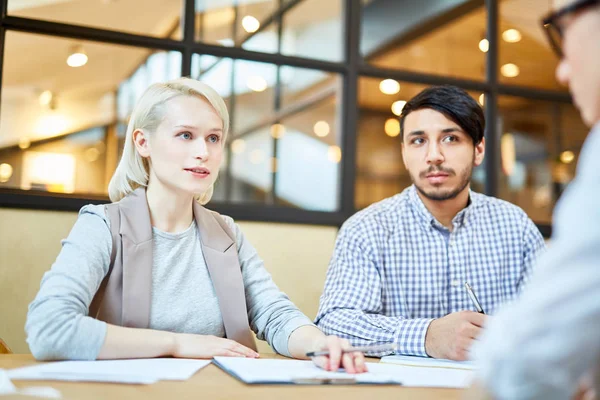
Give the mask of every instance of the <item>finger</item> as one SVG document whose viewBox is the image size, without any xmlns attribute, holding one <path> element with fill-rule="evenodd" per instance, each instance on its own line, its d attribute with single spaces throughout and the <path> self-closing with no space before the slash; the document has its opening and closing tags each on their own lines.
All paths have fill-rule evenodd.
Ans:
<svg viewBox="0 0 600 400">
<path fill-rule="evenodd" d="M 242 354 L 247 357 L 252 358 L 256 358 L 258 357 L 258 353 L 251 349 L 236 342 L 234 342 L 235 344 L 235 351 Z"/>
<path fill-rule="evenodd" d="M 236 352 L 232 350 L 226 349 L 220 349 L 217 353 L 216 355 L 218 356 L 231 357 L 244 357 L 244 355 L 240 353 Z"/>
<path fill-rule="evenodd" d="M 483 331 L 483 329 L 477 326 L 470 324 L 468 324 L 462 328 L 461 332 L 460 332 L 462 337 L 465 337 L 471 339 L 475 339 L 480 336 L 480 335 Z"/>
<path fill-rule="evenodd" d="M 365 361 L 364 354 L 360 352 L 353 352 L 355 353 L 351 353 L 353 360 L 354 365 L 355 373 L 362 373 L 367 372 L 367 369 Z"/>
<path fill-rule="evenodd" d="M 466 315 L 469 322 L 478 327 L 483 328 L 486 323 L 488 319 L 487 315 L 475 312 L 470 312 L 466 314 Z"/>
<path fill-rule="evenodd" d="M 239 353 L 245 356 L 250 358 L 254 358 L 258 357 L 258 353 L 251 349 L 247 347 L 242 345 L 239 343 L 232 340 L 228 340 L 230 345 L 229 349 Z"/>
<path fill-rule="evenodd" d="M 330 365 L 328 361 L 329 361 L 327 357 L 321 356 L 317 357 L 313 357 L 312 360 L 314 364 L 320 368 L 325 370 L 329 370 Z"/>
<path fill-rule="evenodd" d="M 342 356 L 341 365 L 345 370 L 348 373 L 352 374 L 356 373 L 355 367 L 354 364 L 354 359 L 351 353 L 344 353 Z"/>
<path fill-rule="evenodd" d="M 339 369 L 341 360 L 342 352 L 341 344 L 339 338 L 330 335 L 327 339 L 327 343 L 329 354 L 329 358 L 330 370 L 334 371 Z"/>
</svg>

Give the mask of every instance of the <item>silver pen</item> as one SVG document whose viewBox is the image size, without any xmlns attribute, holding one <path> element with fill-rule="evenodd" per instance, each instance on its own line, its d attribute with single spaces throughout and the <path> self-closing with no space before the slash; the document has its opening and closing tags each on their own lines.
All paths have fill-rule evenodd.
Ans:
<svg viewBox="0 0 600 400">
<path fill-rule="evenodd" d="M 352 347 L 347 349 L 343 349 L 341 353 L 364 352 L 362 353 L 369 352 L 383 352 L 390 351 L 394 352 L 396 350 L 396 346 L 393 344 L 385 344 L 381 345 L 377 345 L 356 347 Z M 327 350 L 322 351 L 315 351 L 307 353 L 306 354 L 307 357 L 328 356 L 330 352 Z"/>
<path fill-rule="evenodd" d="M 465 283 L 465 288 L 478 313 L 485 314 L 484 310 L 483 309 L 471 287 L 466 281 Z"/>
</svg>

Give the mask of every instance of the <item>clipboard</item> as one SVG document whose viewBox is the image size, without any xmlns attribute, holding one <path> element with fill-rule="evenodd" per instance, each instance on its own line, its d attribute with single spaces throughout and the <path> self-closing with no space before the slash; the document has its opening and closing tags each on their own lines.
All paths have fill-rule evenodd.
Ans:
<svg viewBox="0 0 600 400">
<path fill-rule="evenodd" d="M 240 381 L 249 385 L 397 385 L 403 384 L 398 379 L 391 376 L 370 373 L 358 374 L 348 374 L 342 371 L 338 372 L 323 371 L 317 367 L 310 361 L 298 360 L 232 358 L 234 357 L 215 357 L 213 361 L 216 366 Z"/>
</svg>

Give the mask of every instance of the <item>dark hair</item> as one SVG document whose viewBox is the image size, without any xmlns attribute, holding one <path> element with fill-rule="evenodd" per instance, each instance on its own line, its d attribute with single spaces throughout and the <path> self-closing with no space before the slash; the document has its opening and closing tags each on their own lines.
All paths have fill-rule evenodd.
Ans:
<svg viewBox="0 0 600 400">
<path fill-rule="evenodd" d="M 428 108 L 439 112 L 457 124 L 471 137 L 474 144 L 476 145 L 480 143 L 484 137 L 485 121 L 483 110 L 475 100 L 464 90 L 455 86 L 447 85 L 442 86 L 433 86 L 422 91 L 405 104 L 400 117 L 401 138 L 403 139 L 404 135 L 404 120 L 411 112 Z"/>
</svg>

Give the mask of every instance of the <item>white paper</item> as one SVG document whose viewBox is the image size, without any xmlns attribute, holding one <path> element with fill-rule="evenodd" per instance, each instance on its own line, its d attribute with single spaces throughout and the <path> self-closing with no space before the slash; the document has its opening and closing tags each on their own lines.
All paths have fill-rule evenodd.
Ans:
<svg viewBox="0 0 600 400">
<path fill-rule="evenodd" d="M 48 380 L 71 381 L 106 382 L 140 384 L 150 384 L 162 380 L 187 380 L 199 370 L 211 363 L 211 360 L 200 360 L 165 358 L 155 359 L 115 360 L 89 361 L 69 361 L 45 363 L 32 366 L 8 370 L 8 378 L 15 380 Z"/>
<path fill-rule="evenodd" d="M 423 367 L 433 367 L 454 369 L 475 370 L 475 364 L 471 361 L 455 361 L 443 359 L 438 359 L 423 357 L 399 355 L 394 355 L 392 356 L 386 356 L 381 358 L 381 362 L 384 363 L 400 364 L 405 365 Z"/>
<path fill-rule="evenodd" d="M 28 387 L 20 389 L 14 386 L 10 380 L 6 371 L 0 368 L 0 396 L 5 395 L 12 395 L 19 394 L 29 396 L 41 397 L 48 398 L 52 398 L 56 399 L 61 398 L 61 393 L 57 390 L 53 388 L 49 387 Z"/>
<path fill-rule="evenodd" d="M 369 371 L 376 374 L 383 373 L 390 375 L 397 379 L 406 387 L 427 387 L 450 388 L 465 388 L 469 386 L 474 377 L 474 371 L 465 369 L 416 366 L 412 366 L 397 364 L 375 363 L 367 363 Z"/>
<path fill-rule="evenodd" d="M 371 372 L 359 374 L 350 374 L 343 372 L 331 372 L 322 370 L 313 364 L 312 361 L 293 360 L 257 359 L 245 358 L 223 357 L 215 357 L 215 361 L 221 367 L 246 383 L 289 383 L 303 379 L 355 379 L 357 383 L 397 383 L 401 381 L 401 377 L 395 377 L 387 373 L 382 369 L 376 372 Z M 376 364 L 368 364 L 369 369 Z"/>
<path fill-rule="evenodd" d="M 461 388 L 468 387 L 473 378 L 474 371 L 463 369 L 415 366 L 379 363 L 367 363 L 368 373 L 356 374 L 348 374 L 344 372 L 332 372 L 324 371 L 314 365 L 311 361 L 290 360 L 254 359 L 222 357 L 215 357 L 215 360 L 220 367 L 247 383 L 289 383 L 301 379 L 329 379 L 354 378 L 357 383 L 399 383 L 407 387 L 428 387 Z"/>
</svg>

